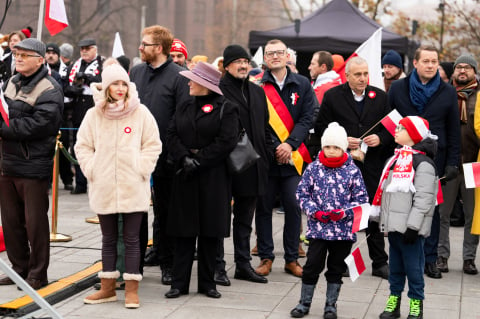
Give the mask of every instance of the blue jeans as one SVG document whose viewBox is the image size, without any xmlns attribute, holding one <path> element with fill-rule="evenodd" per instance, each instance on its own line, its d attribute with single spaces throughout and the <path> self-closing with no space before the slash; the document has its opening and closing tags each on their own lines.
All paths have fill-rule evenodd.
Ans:
<svg viewBox="0 0 480 319">
<path fill-rule="evenodd" d="M 300 231 L 301 220 L 300 209 L 296 201 L 295 192 L 302 176 L 294 175 L 292 176 L 270 176 L 266 195 L 259 197 L 255 214 L 258 254 L 261 259 L 269 259 L 274 260 L 274 247 L 272 231 L 272 211 L 277 193 L 279 193 L 281 201 L 285 211 L 283 234 L 284 258 L 287 264 L 298 259 L 298 250 Z"/>
<path fill-rule="evenodd" d="M 390 260 L 389 267 L 389 281 L 391 294 L 394 295 L 401 296 L 404 289 L 406 279 L 408 279 L 408 284 L 409 288 L 407 296 L 411 299 L 424 299 L 424 268 L 425 260 L 423 248 L 425 237 L 419 236 L 417 241 L 413 244 L 406 244 L 403 242 L 404 238 L 404 234 L 397 232 L 388 232 L 388 238 L 390 246 L 389 251 L 389 256 Z"/>
</svg>

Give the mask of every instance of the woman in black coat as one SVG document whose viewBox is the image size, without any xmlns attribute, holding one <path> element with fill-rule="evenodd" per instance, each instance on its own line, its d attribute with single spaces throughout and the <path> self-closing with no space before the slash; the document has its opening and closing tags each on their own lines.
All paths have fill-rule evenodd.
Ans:
<svg viewBox="0 0 480 319">
<path fill-rule="evenodd" d="M 222 74 L 209 64 L 200 62 L 190 71 L 183 71 L 179 73 L 189 79 L 190 93 L 193 99 L 178 106 L 169 128 L 167 138 L 170 155 L 175 163 L 176 174 L 174 178 L 171 205 L 172 214 L 169 214 L 168 227 L 170 233 L 175 239 L 175 248 L 171 289 L 164 295 L 168 298 L 175 298 L 188 293 L 196 242 L 198 237 L 198 292 L 213 298 L 220 298 L 221 294 L 217 291 L 214 280 L 215 260 L 218 239 L 228 235 L 230 210 L 231 180 L 226 163 L 227 156 L 236 145 L 238 138 L 238 110 L 235 105 L 227 102 L 218 86 Z"/>
</svg>

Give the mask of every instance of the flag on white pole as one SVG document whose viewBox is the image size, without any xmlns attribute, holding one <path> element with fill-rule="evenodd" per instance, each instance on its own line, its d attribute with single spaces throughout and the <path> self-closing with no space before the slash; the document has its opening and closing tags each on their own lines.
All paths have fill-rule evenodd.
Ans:
<svg viewBox="0 0 480 319">
<path fill-rule="evenodd" d="M 394 109 L 381 120 L 381 122 L 388 131 L 394 136 L 396 127 L 399 125 L 399 121 L 403 118 L 402 117 L 399 112 L 395 109 Z"/>
<path fill-rule="evenodd" d="M 381 48 L 382 28 L 378 28 L 365 42 L 363 42 L 360 46 L 345 62 L 343 66 L 337 72 L 340 76 L 342 80 L 342 84 L 346 82 L 345 69 L 346 62 L 350 59 L 356 56 L 359 56 L 366 60 L 368 65 L 369 71 L 369 84 L 378 88 L 384 90 L 384 84 L 382 75 L 381 58 Z"/>
<path fill-rule="evenodd" d="M 260 69 L 263 62 L 263 50 L 261 46 L 257 49 L 257 50 L 252 58 L 252 62 L 253 61 L 257 64 Z"/>
<path fill-rule="evenodd" d="M 358 247 L 352 251 L 352 253 L 345 258 L 344 261 L 348 267 L 350 279 L 351 279 L 353 283 L 366 269 L 359 247 Z"/>
<path fill-rule="evenodd" d="M 115 34 L 114 45 L 113 43 L 112 57 L 117 58 L 117 57 L 125 55 L 121 41 L 120 37 L 119 32 L 116 32 Z"/>
<path fill-rule="evenodd" d="M 369 70 L 369 84 L 384 90 L 384 84 L 382 75 L 381 58 L 381 48 L 382 32 L 382 28 L 380 28 L 372 34 L 369 39 L 362 44 L 356 51 L 357 55 L 361 57 L 367 61 Z"/>
<path fill-rule="evenodd" d="M 480 187 L 480 162 L 475 162 L 473 163 L 464 163 L 463 166 L 464 175 L 465 183 L 466 188 L 475 188 Z"/>
<path fill-rule="evenodd" d="M 351 208 L 353 212 L 354 216 L 354 218 L 352 226 L 352 233 L 355 233 L 360 230 L 364 229 L 368 227 L 369 213 L 370 209 L 370 205 L 369 203 L 365 203 L 365 204 Z"/>
<path fill-rule="evenodd" d="M 68 26 L 68 21 L 66 13 L 64 1 L 62 0 L 46 0 L 45 24 L 51 35 L 53 36 L 61 31 Z"/>
<path fill-rule="evenodd" d="M 3 119 L 7 125 L 8 127 L 9 125 L 9 110 L 8 105 L 5 100 L 2 88 L 0 88 L 0 112 Z"/>
</svg>

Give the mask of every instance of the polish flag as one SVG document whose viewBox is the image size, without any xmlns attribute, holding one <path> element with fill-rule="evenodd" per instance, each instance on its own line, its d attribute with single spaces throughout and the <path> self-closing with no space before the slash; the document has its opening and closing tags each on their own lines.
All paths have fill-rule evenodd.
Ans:
<svg viewBox="0 0 480 319">
<path fill-rule="evenodd" d="M 345 66 L 348 60 L 356 56 L 359 56 L 366 60 L 368 65 L 369 71 L 369 84 L 378 88 L 384 90 L 384 85 L 382 73 L 381 60 L 381 48 L 382 32 L 382 28 L 380 28 L 374 32 L 345 62 L 345 64 L 337 72 L 340 76 L 342 80 L 342 83 L 346 83 Z"/>
<path fill-rule="evenodd" d="M 3 91 L 0 87 L 0 112 L 3 119 L 7 125 L 8 127 L 9 125 L 9 112 L 8 105 L 5 100 L 4 97 Z"/>
<path fill-rule="evenodd" d="M 68 26 L 68 21 L 66 13 L 64 1 L 62 0 L 46 0 L 45 24 L 51 35 L 53 36 L 60 32 Z"/>
<path fill-rule="evenodd" d="M 365 203 L 365 204 L 351 208 L 353 210 L 354 218 L 352 228 L 352 233 L 355 233 L 360 230 L 364 229 L 368 227 L 369 213 L 370 209 L 370 205 L 369 203 Z"/>
<path fill-rule="evenodd" d="M 359 247 L 358 247 L 352 251 L 352 253 L 347 256 L 344 260 L 348 267 L 349 271 L 350 278 L 352 282 L 355 282 L 359 277 L 366 269 Z"/>
<path fill-rule="evenodd" d="M 395 130 L 398 125 L 400 120 L 403 118 L 400 114 L 396 109 L 394 109 L 381 120 L 381 122 L 386 129 L 387 129 L 393 137 L 395 134 Z"/>
<path fill-rule="evenodd" d="M 466 188 L 475 188 L 480 187 L 480 162 L 475 162 L 473 163 L 464 163 L 463 166 L 464 175 L 465 183 Z"/>
<path fill-rule="evenodd" d="M 442 204 L 444 202 L 443 193 L 441 185 L 441 181 L 439 179 L 438 184 L 438 189 L 436 201 L 436 205 L 435 206 Z"/>
</svg>

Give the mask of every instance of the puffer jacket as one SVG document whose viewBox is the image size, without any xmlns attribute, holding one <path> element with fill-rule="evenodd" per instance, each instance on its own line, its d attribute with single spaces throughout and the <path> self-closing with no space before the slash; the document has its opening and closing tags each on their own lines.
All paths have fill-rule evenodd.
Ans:
<svg viewBox="0 0 480 319">
<path fill-rule="evenodd" d="M 316 211 L 330 211 L 336 209 L 346 209 L 358 206 L 368 202 L 368 194 L 360 170 L 354 163 L 349 154 L 347 161 L 341 166 L 337 168 L 331 168 L 324 165 L 317 159 L 307 167 L 297 188 L 296 194 L 297 200 L 302 210 L 307 216 L 307 226 L 306 237 L 311 238 L 329 240 L 347 240 L 356 241 L 356 235 L 352 234 L 353 214 L 351 210 L 346 211 L 344 218 L 336 222 L 330 221 L 323 223 L 315 218 Z"/>
<path fill-rule="evenodd" d="M 53 161 L 55 151 L 56 137 L 62 121 L 63 105 L 63 96 L 62 89 L 54 79 L 48 75 L 48 70 L 42 65 L 33 75 L 26 77 L 16 73 L 3 87 L 5 99 L 9 110 L 9 127 L 0 116 L 0 141 L 1 149 L 0 160 L 1 174 L 7 176 L 41 179 L 46 179 L 52 177 Z"/>
<path fill-rule="evenodd" d="M 426 153 L 426 155 L 418 154 L 413 154 L 413 164 L 416 168 L 413 182 L 416 192 L 383 192 L 381 203 L 380 224 L 383 231 L 405 233 L 406 229 L 410 228 L 418 231 L 421 236 L 428 237 L 430 233 L 432 221 L 438 189 L 438 177 L 436 172 L 436 168 L 432 160 L 427 160 L 426 156 L 433 158 L 436 151 L 436 142 L 428 138 L 423 141 L 413 146 L 412 148 Z M 391 182 L 392 176 L 391 171 L 385 183 L 385 190 Z"/>
<path fill-rule="evenodd" d="M 88 194 L 91 209 L 98 214 L 128 213 L 148 210 L 150 203 L 150 176 L 155 166 L 161 151 L 161 145 L 158 128 L 155 120 L 150 111 L 142 104 L 125 118 L 117 119 L 107 119 L 98 103 L 96 106 L 88 110 L 77 134 L 77 141 L 74 148 L 79 164 L 89 183 Z M 129 95 L 137 95 L 134 83 L 130 83 Z M 96 87 L 93 83 L 90 88 L 95 89 Z M 94 90 L 94 97 L 98 94 Z"/>
</svg>

